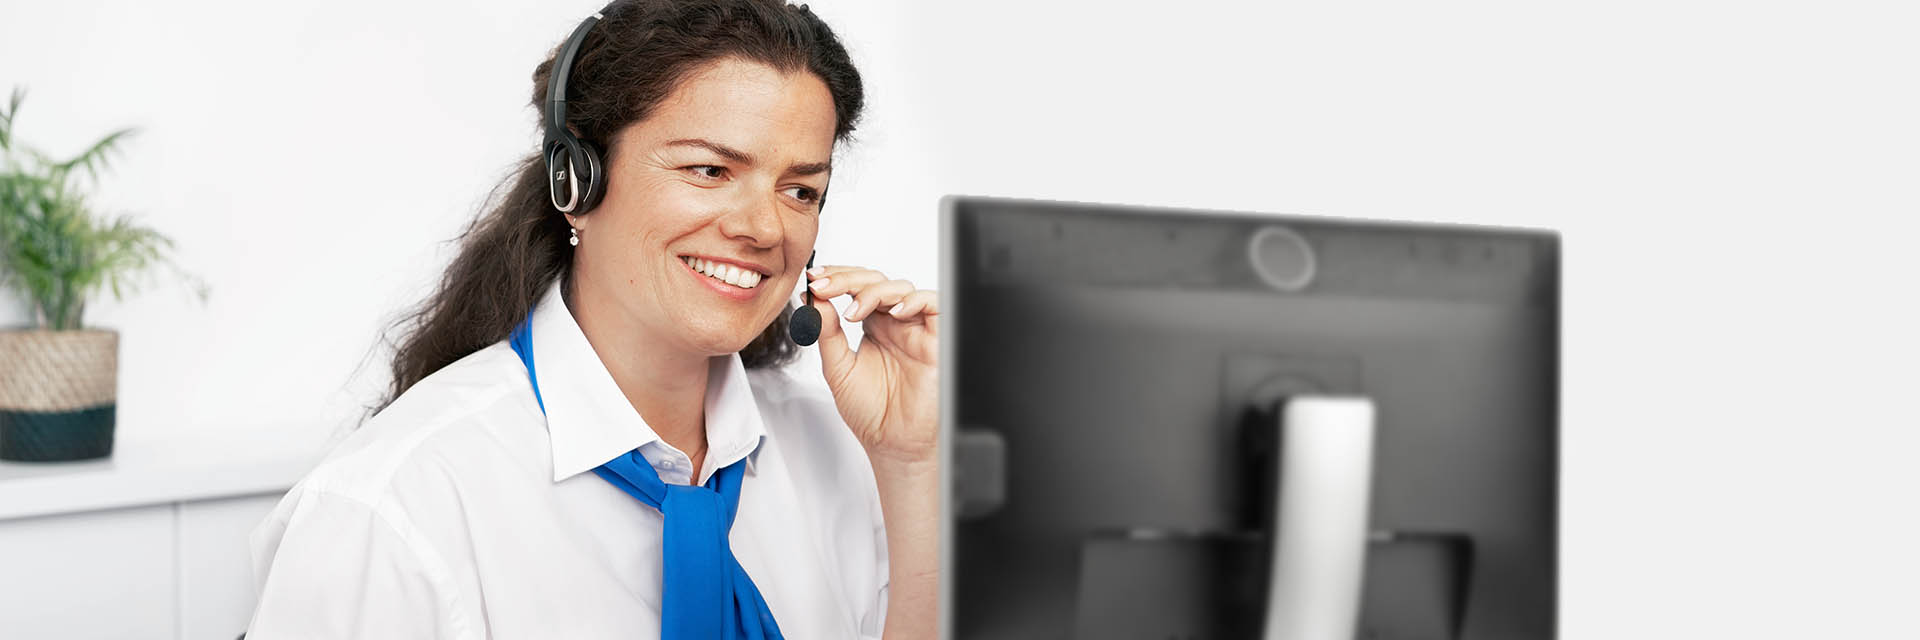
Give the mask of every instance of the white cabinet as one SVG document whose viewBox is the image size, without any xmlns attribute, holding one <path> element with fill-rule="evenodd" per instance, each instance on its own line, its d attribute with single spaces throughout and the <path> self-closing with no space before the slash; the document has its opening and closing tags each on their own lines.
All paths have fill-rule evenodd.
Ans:
<svg viewBox="0 0 1920 640">
<path fill-rule="evenodd" d="M 83 639 L 176 638 L 175 526 L 174 505 L 153 506 L 0 521 L 0 586 L 0 635 L 10 638 L 64 638 Z"/>
<path fill-rule="evenodd" d="M 111 460 L 66 464 L 0 463 L 0 638 L 232 640 L 246 629 L 256 599 L 247 538 L 283 495 L 319 458 L 324 447 L 317 441 L 295 442 L 286 438 L 228 437 L 153 445 L 121 445 Z"/>
</svg>

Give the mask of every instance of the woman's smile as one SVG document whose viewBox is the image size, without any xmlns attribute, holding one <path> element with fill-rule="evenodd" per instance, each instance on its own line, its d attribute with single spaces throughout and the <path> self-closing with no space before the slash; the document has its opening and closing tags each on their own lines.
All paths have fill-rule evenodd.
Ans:
<svg viewBox="0 0 1920 640">
<path fill-rule="evenodd" d="M 689 276 L 702 281 L 704 287 L 730 299 L 738 301 L 751 301 L 759 294 L 759 286 L 766 276 L 757 271 L 710 259 L 684 255 L 680 260 Z"/>
</svg>

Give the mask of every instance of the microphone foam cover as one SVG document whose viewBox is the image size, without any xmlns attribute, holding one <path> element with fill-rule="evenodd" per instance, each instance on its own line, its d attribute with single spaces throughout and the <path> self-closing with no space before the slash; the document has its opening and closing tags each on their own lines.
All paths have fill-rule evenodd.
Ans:
<svg viewBox="0 0 1920 640">
<path fill-rule="evenodd" d="M 801 346 L 810 346 L 818 340 L 822 326 L 820 312 L 814 307 L 809 305 L 797 308 L 790 318 L 789 327 L 790 338 L 797 344 Z"/>
</svg>

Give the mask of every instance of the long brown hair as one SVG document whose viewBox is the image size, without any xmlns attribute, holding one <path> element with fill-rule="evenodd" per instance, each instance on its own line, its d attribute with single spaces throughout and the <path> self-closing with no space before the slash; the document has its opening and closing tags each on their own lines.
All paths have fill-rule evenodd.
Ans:
<svg viewBox="0 0 1920 640">
<path fill-rule="evenodd" d="M 818 76 L 829 89 L 836 111 L 835 141 L 844 141 L 853 130 L 863 105 L 862 82 L 847 53 L 830 28 L 804 5 L 792 6 L 778 0 L 618 0 L 601 11 L 603 18 L 585 36 L 568 78 L 567 125 L 611 156 L 618 132 L 643 119 L 685 78 L 704 64 L 724 57 L 739 57 L 789 72 L 804 70 Z M 544 165 L 537 150 L 519 161 L 514 172 L 493 191 L 483 212 L 458 238 L 459 250 L 434 292 L 387 329 L 405 335 L 394 348 L 391 388 L 367 413 L 377 413 L 426 376 L 463 357 L 506 338 L 556 278 L 571 278 L 572 252 L 567 221 L 549 202 Z M 756 368 L 791 363 L 799 349 L 785 338 L 788 313 L 782 313 L 740 353 L 745 367 Z M 552 54 L 534 69 L 532 104 L 545 121 L 549 75 L 555 62 Z"/>
</svg>

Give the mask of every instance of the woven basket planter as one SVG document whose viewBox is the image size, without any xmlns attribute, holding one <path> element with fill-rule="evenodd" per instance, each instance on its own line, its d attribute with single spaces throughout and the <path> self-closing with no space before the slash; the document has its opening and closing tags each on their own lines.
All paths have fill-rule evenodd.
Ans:
<svg viewBox="0 0 1920 640">
<path fill-rule="evenodd" d="M 118 333 L 108 330 L 0 331 L 0 459 L 20 461 L 65 461 L 107 457 L 112 451 L 115 414 Z"/>
</svg>

